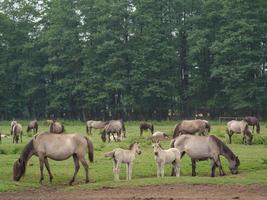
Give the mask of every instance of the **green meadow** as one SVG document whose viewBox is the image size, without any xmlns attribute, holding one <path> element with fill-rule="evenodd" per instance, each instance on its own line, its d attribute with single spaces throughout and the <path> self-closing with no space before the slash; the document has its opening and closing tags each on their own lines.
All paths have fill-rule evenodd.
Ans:
<svg viewBox="0 0 267 200">
<path fill-rule="evenodd" d="M 241 144 L 241 135 L 233 135 L 233 145 L 227 144 L 239 158 L 241 163 L 238 175 L 232 175 L 229 170 L 227 160 L 222 157 L 223 167 L 227 175 L 223 177 L 218 177 L 218 170 L 215 178 L 209 177 L 210 173 L 210 161 L 197 162 L 197 177 L 191 177 L 191 163 L 189 157 L 185 156 L 182 160 L 181 167 L 181 177 L 170 177 L 171 169 L 170 165 L 165 165 L 165 178 L 156 178 L 156 168 L 153 151 L 149 137 L 151 132 L 145 132 L 141 138 L 139 135 L 139 122 L 126 122 L 127 137 L 124 141 L 120 142 L 103 143 L 100 138 L 99 130 L 93 130 L 93 135 L 89 136 L 93 142 L 95 157 L 94 163 L 89 164 L 90 179 L 90 183 L 84 184 L 85 177 L 85 173 L 82 165 L 73 186 L 68 186 L 68 182 L 72 176 L 74 171 L 74 164 L 72 158 L 65 161 L 57 161 L 49 160 L 51 170 L 54 176 L 53 183 L 50 184 L 46 168 L 44 171 L 45 179 L 42 186 L 39 184 L 40 173 L 38 159 L 34 156 L 29 160 L 25 176 L 18 182 L 12 181 L 12 170 L 14 161 L 18 158 L 22 150 L 32 137 L 32 134 L 26 132 L 27 121 L 21 121 L 24 131 L 22 144 L 12 144 L 12 139 L 10 135 L 10 122 L 2 121 L 0 124 L 0 129 L 1 133 L 9 136 L 2 139 L 2 144 L 0 144 L 0 192 L 11 191 L 17 191 L 32 188 L 37 188 L 43 186 L 48 187 L 54 187 L 66 190 L 74 190 L 80 188 L 87 189 L 93 189 L 107 187 L 129 187 L 149 185 L 168 184 L 173 184 L 175 183 L 184 184 L 260 184 L 267 185 L 267 123 L 261 123 L 261 134 L 254 133 L 253 145 L 245 145 Z M 121 181 L 113 182 L 112 162 L 110 158 L 105 158 L 103 154 L 117 147 L 126 148 L 134 141 L 139 141 L 141 145 L 142 154 L 137 156 L 133 168 L 133 180 L 129 181 L 125 181 L 126 174 L 124 165 L 122 165 L 120 177 Z M 74 121 L 64 121 L 65 128 L 67 133 L 77 133 L 85 135 L 85 123 Z M 220 123 L 215 121 L 211 123 L 211 134 L 216 135 L 225 142 L 228 143 L 228 138 L 225 134 L 226 123 Z M 171 136 L 175 121 L 166 121 L 158 122 L 154 121 L 155 130 L 163 131 Z M 44 120 L 39 123 L 39 132 L 47 131 L 48 127 Z M 161 143 L 165 149 L 169 147 L 170 141 L 165 141 Z M 88 156 L 86 156 L 88 163 Z"/>
</svg>

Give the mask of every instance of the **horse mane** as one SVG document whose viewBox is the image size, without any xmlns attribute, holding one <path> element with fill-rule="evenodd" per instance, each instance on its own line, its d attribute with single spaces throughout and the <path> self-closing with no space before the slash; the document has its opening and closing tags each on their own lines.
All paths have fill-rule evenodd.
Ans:
<svg viewBox="0 0 267 200">
<path fill-rule="evenodd" d="M 26 145 L 21 154 L 19 159 L 21 164 L 21 167 L 22 175 L 24 175 L 26 170 L 26 166 L 28 159 L 29 154 L 31 153 L 34 147 L 33 146 L 33 139 L 31 139 L 29 143 Z"/>
<path fill-rule="evenodd" d="M 213 135 L 208 136 L 215 142 L 220 149 L 220 152 L 223 154 L 229 155 L 230 159 L 233 160 L 236 158 L 236 157 L 229 147 L 226 145 L 219 139 L 215 136 Z"/>
<path fill-rule="evenodd" d="M 182 122 L 178 122 L 180 123 L 176 124 L 173 134 L 173 138 L 177 137 L 178 133 L 179 133 L 179 129 Z"/>
<path fill-rule="evenodd" d="M 136 145 L 136 142 L 135 142 L 131 144 L 130 144 L 128 149 L 131 150 L 133 147 L 135 143 Z"/>
</svg>

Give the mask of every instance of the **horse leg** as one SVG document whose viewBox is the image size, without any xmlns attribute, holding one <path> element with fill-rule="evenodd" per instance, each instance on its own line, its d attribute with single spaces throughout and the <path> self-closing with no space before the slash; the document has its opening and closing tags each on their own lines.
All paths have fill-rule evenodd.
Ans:
<svg viewBox="0 0 267 200">
<path fill-rule="evenodd" d="M 115 180 L 119 180 L 119 179 L 120 168 L 121 162 L 116 160 L 115 171 Z"/>
<path fill-rule="evenodd" d="M 89 181 L 89 174 L 88 165 L 85 159 L 84 158 L 84 157 L 81 159 L 80 160 L 85 170 L 86 174 L 86 178 L 85 182 L 88 183 Z"/>
<path fill-rule="evenodd" d="M 164 177 L 164 163 L 160 163 L 160 173 L 161 177 Z"/>
<path fill-rule="evenodd" d="M 253 132 L 254 134 L 254 129 L 255 125 L 253 125 Z"/>
<path fill-rule="evenodd" d="M 21 144 L 22 142 L 22 131 L 20 134 Z"/>
<path fill-rule="evenodd" d="M 14 140 L 15 134 L 13 137 L 13 143 L 14 145 Z"/>
<path fill-rule="evenodd" d="M 214 159 L 211 159 L 211 177 L 214 177 L 215 176 L 215 172 L 216 166 Z"/>
<path fill-rule="evenodd" d="M 225 174 L 222 167 L 221 162 L 219 156 L 216 162 L 217 167 L 219 168 L 219 172 L 220 176 L 225 176 Z"/>
<path fill-rule="evenodd" d="M 73 185 L 71 184 L 73 183 L 78 172 L 80 167 L 79 162 L 79 161 L 76 154 L 74 154 L 73 157 L 74 162 L 75 166 L 75 170 L 74 174 L 72 178 L 69 182 L 69 185 Z"/>
<path fill-rule="evenodd" d="M 129 165 L 128 169 L 129 171 L 128 170 L 129 178 L 128 180 L 131 180 L 132 176 L 132 172 L 133 162 L 130 162 Z"/>
<path fill-rule="evenodd" d="M 45 166 L 48 172 L 50 179 L 50 183 L 52 183 L 53 176 L 50 170 L 50 168 L 47 157 L 45 157 L 44 160 Z"/>
<path fill-rule="evenodd" d="M 196 161 L 193 159 L 191 159 L 192 165 L 192 176 L 196 176 L 196 170 L 195 172 L 196 166 Z"/>
<path fill-rule="evenodd" d="M 157 177 L 160 177 L 160 165 L 157 161 Z"/>
<path fill-rule="evenodd" d="M 112 134 L 113 138 L 116 143 L 117 141 L 115 137 L 113 132 Z M 117 133 L 117 135 L 118 135 L 118 134 Z"/>
<path fill-rule="evenodd" d="M 44 158 L 42 155 L 39 155 L 39 159 L 40 169 L 40 173 L 41 175 L 39 183 L 40 182 L 41 185 L 42 183 L 42 182 L 44 179 L 43 172 Z"/>
<path fill-rule="evenodd" d="M 109 144 L 111 140 L 110 137 L 110 133 L 107 133 L 109 141 L 108 140 Z"/>
<path fill-rule="evenodd" d="M 143 130 L 141 128 L 140 130 L 140 136 L 144 135 L 143 134 Z"/>
<path fill-rule="evenodd" d="M 233 132 L 231 131 L 229 132 L 228 133 L 230 145 L 232 143 L 231 136 L 232 138 Z"/>
<path fill-rule="evenodd" d="M 89 127 L 89 134 L 92 135 L 92 127 Z"/>
</svg>

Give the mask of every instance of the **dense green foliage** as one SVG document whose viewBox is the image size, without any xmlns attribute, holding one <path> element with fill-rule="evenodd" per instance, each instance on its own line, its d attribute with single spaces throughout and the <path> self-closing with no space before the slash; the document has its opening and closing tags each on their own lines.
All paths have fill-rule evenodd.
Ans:
<svg viewBox="0 0 267 200">
<path fill-rule="evenodd" d="M 247 145 L 241 144 L 241 134 L 233 134 L 233 144 L 228 144 L 228 137 L 225 133 L 225 123 L 211 122 L 212 126 L 212 133 L 225 142 L 240 159 L 239 175 L 232 175 L 228 167 L 228 161 L 221 155 L 223 167 L 227 176 L 220 177 L 218 169 L 216 169 L 216 178 L 210 178 L 210 161 L 205 161 L 197 162 L 196 177 L 191 177 L 191 160 L 187 155 L 182 158 L 181 167 L 181 176 L 178 178 L 170 176 L 171 172 L 171 164 L 165 165 L 165 178 L 156 178 L 156 167 L 153 150 L 150 139 L 151 133 L 146 131 L 142 137 L 139 136 L 139 122 L 126 122 L 127 137 L 125 141 L 119 142 L 103 143 L 100 138 L 99 130 L 93 129 L 93 135 L 90 137 L 93 142 L 95 151 L 94 162 L 89 164 L 90 176 L 91 183 L 85 184 L 85 174 L 82 164 L 73 187 L 69 187 L 68 183 L 74 172 L 74 165 L 72 157 L 64 161 L 54 161 L 49 158 L 49 163 L 54 177 L 52 185 L 49 182 L 48 174 L 46 169 L 44 169 L 44 177 L 43 186 L 66 190 L 78 189 L 82 188 L 87 189 L 107 187 L 130 187 L 148 185 L 175 184 L 179 183 L 184 184 L 240 184 L 244 185 L 249 184 L 260 184 L 267 185 L 267 123 L 261 123 L 262 130 L 260 134 L 254 134 L 253 145 Z M 23 144 L 12 144 L 12 138 L 3 138 L 0 147 L 0 171 L 2 172 L 0 182 L 0 192 L 7 191 L 15 191 L 41 187 L 39 183 L 40 173 L 38 157 L 34 156 L 29 160 L 25 176 L 18 182 L 12 181 L 12 167 L 15 160 L 19 158 L 20 154 L 25 146 L 31 139 L 31 133 L 27 134 L 26 129 L 27 121 L 21 121 L 24 129 Z M 139 141 L 141 146 L 142 155 L 137 155 L 133 167 L 133 179 L 130 181 L 125 181 L 126 173 L 126 165 L 122 163 L 120 176 L 121 181 L 116 182 L 113 180 L 112 163 L 112 159 L 104 157 L 104 153 L 112 150 L 117 147 L 126 148 L 134 141 Z M 70 133 L 77 132 L 85 135 L 85 124 L 78 121 L 64 121 L 66 131 Z M 156 130 L 163 131 L 170 135 L 176 121 L 167 121 L 157 122 L 153 122 Z M 1 121 L 0 124 L 2 133 L 9 135 L 10 129 L 10 122 Z M 49 126 L 43 121 L 39 121 L 39 128 L 40 132 L 47 131 Z M 168 140 L 160 143 L 164 149 L 168 149 L 171 141 Z M 88 162 L 88 157 L 86 154 L 86 161 Z"/>
<path fill-rule="evenodd" d="M 188 1 L 180 0 L 113 0 L 84 0 L 76 1 L 54 0 L 0 0 L 0 115 L 2 119 L 33 117 L 42 118 L 52 116 L 81 119 L 91 118 L 162 119 L 179 116 L 190 117 L 197 112 L 209 112 L 213 118 L 218 115 L 238 115 L 253 114 L 265 117 L 267 106 L 267 46 L 267 0 L 238 0 L 234 1 L 222 0 L 192 0 Z"/>
</svg>

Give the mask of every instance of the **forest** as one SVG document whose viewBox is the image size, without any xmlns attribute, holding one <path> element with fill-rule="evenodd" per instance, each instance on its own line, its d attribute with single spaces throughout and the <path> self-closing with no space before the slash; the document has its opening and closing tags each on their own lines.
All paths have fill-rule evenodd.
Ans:
<svg viewBox="0 0 267 200">
<path fill-rule="evenodd" d="M 184 118 L 193 118 L 197 112 L 213 118 L 220 116 L 235 116 L 254 115 L 267 119 L 267 0 L 261 0 L 186 0 L 75 0 L 71 1 L 61 0 L 0 0 L 0 119 L 25 118 L 48 118 L 53 117 L 71 119 L 101 119 L 122 118 L 126 120 L 140 120 L 153 119 L 160 120 Z"/>
</svg>

